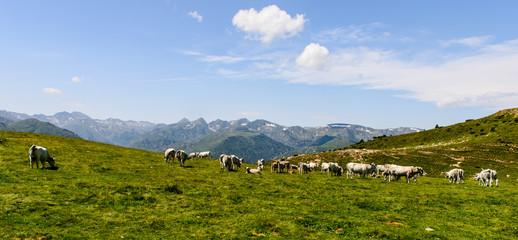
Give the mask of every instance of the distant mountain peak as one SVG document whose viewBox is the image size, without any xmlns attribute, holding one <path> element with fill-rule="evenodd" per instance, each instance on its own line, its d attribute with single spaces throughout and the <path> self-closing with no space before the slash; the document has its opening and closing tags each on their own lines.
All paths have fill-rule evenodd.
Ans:
<svg viewBox="0 0 518 240">
<path fill-rule="evenodd" d="M 181 119 L 178 123 L 177 121 L 177 124 L 184 124 L 192 122 L 188 119 L 186 118 Z"/>
<path fill-rule="evenodd" d="M 231 121 L 230 120 L 230 124 L 233 125 L 245 125 L 251 122 L 246 118 L 242 118 L 237 120 Z"/>
<path fill-rule="evenodd" d="M 195 123 L 199 123 L 205 125 L 207 125 L 207 123 L 204 118 L 200 118 L 192 122 Z"/>
</svg>

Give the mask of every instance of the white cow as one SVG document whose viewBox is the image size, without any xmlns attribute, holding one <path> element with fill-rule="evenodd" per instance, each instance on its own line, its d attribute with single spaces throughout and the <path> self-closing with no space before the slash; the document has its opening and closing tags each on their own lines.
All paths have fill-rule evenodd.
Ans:
<svg viewBox="0 0 518 240">
<path fill-rule="evenodd" d="M 189 154 L 188 153 L 187 159 L 191 159 L 195 160 L 194 159 L 198 160 L 198 154 L 197 152 L 193 152 Z"/>
<path fill-rule="evenodd" d="M 186 160 L 188 159 L 188 155 L 182 150 L 178 150 L 176 153 L 176 158 L 178 159 L 179 163 L 179 164 L 181 167 L 186 166 L 184 165 Z"/>
<path fill-rule="evenodd" d="M 381 171 L 382 174 L 386 169 L 386 165 L 377 165 L 376 167 L 376 171 L 377 175 L 379 175 Z"/>
<path fill-rule="evenodd" d="M 353 163 L 349 163 L 346 165 L 347 169 L 347 177 L 349 177 L 352 179 L 354 174 L 357 173 L 358 173 L 363 177 L 361 178 L 365 178 L 366 175 L 371 173 L 375 171 L 376 167 L 376 164 L 373 163 L 369 164 Z"/>
<path fill-rule="evenodd" d="M 169 159 L 171 159 L 170 163 L 174 163 L 175 153 L 176 155 L 176 150 L 173 148 L 169 148 L 165 151 L 164 158 L 165 162 L 167 163 Z"/>
<path fill-rule="evenodd" d="M 487 186 L 491 187 L 492 185 L 493 180 L 495 180 L 495 186 L 498 186 L 498 178 L 497 171 L 490 169 L 484 169 L 479 173 L 477 174 L 476 179 L 479 180 L 479 184 L 482 186 Z"/>
<path fill-rule="evenodd" d="M 33 163 L 35 162 L 37 166 L 37 168 L 39 168 L 38 163 L 40 161 L 42 165 L 42 169 L 44 169 L 44 163 L 45 161 L 49 163 L 52 167 L 54 167 L 55 161 L 49 154 L 46 148 L 40 146 L 32 145 L 29 150 L 30 166 L 32 169 L 33 167 Z"/>
<path fill-rule="evenodd" d="M 290 170 L 290 166 L 291 166 L 289 161 L 279 161 L 278 163 L 278 167 L 277 171 L 279 172 L 283 172 L 284 168 L 285 170 L 286 168 L 288 173 Z"/>
<path fill-rule="evenodd" d="M 416 176 L 419 175 L 427 175 L 421 167 L 408 166 L 404 166 L 392 165 L 384 172 L 384 175 L 389 175 L 389 183 L 391 180 L 391 176 L 393 176 L 396 180 L 400 178 L 398 177 L 404 176 L 406 177 L 407 183 L 409 183 L 409 179 L 412 178 L 416 181 Z"/>
<path fill-rule="evenodd" d="M 258 169 L 260 169 L 261 171 L 264 170 L 264 166 L 265 162 L 264 159 L 259 159 L 258 161 L 257 159 Z"/>
<path fill-rule="evenodd" d="M 232 168 L 232 161 L 230 156 L 225 154 L 221 154 L 219 158 L 220 162 L 220 169 L 227 171 L 230 171 Z"/>
<path fill-rule="evenodd" d="M 200 158 L 211 158 L 211 152 L 209 151 L 205 151 L 203 152 L 199 152 L 197 157 Z"/>
<path fill-rule="evenodd" d="M 243 158 L 239 158 L 235 155 L 230 155 L 231 160 L 232 164 L 232 168 L 235 170 L 236 170 L 235 167 L 236 165 L 239 169 L 240 167 L 243 163 Z"/>
<path fill-rule="evenodd" d="M 384 179 L 385 181 L 389 180 L 390 182 L 391 178 L 390 180 L 391 176 L 392 178 L 391 171 L 387 171 L 391 168 L 395 167 L 399 167 L 399 165 L 390 164 L 386 164 L 384 165 L 383 166 L 384 170 L 382 172 L 383 177 L 384 175 Z"/>
<path fill-rule="evenodd" d="M 447 172 L 442 172 L 441 175 L 444 174 L 447 179 L 448 179 L 450 183 L 455 183 L 459 184 L 462 179 L 462 183 L 464 183 L 464 170 L 460 169 L 453 169 Z"/>
<path fill-rule="evenodd" d="M 249 174 L 261 174 L 261 169 L 257 168 L 258 169 L 252 169 L 248 167 L 246 167 L 246 173 Z"/>
<path fill-rule="evenodd" d="M 328 172 L 330 165 L 330 163 L 322 163 L 321 166 L 321 173 L 326 172 Z"/>
<path fill-rule="evenodd" d="M 315 169 L 319 167 L 318 163 L 310 162 L 309 164 L 312 171 L 316 170 Z"/>
<path fill-rule="evenodd" d="M 299 169 L 298 169 L 300 174 L 302 175 L 303 173 L 306 174 L 310 172 L 311 170 L 310 165 L 306 163 L 300 162 L 299 163 Z"/>
</svg>

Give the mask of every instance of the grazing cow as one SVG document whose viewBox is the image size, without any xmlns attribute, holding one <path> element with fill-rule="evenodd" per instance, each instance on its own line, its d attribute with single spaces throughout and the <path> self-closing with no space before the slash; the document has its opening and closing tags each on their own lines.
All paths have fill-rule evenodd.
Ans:
<svg viewBox="0 0 518 240">
<path fill-rule="evenodd" d="M 290 166 L 291 166 L 289 162 L 290 161 L 279 161 L 279 165 L 278 170 L 277 168 L 278 173 L 283 172 L 284 168 L 285 170 L 286 168 L 288 173 L 290 170 Z"/>
<path fill-rule="evenodd" d="M 427 175 L 421 167 L 406 166 L 402 166 L 392 165 L 384 172 L 384 175 L 388 174 L 389 175 L 389 182 L 391 181 L 391 177 L 390 176 L 393 176 L 396 180 L 400 178 L 398 177 L 405 176 L 406 178 L 407 183 L 409 183 L 409 179 L 412 178 L 416 181 L 416 176 L 419 175 Z"/>
<path fill-rule="evenodd" d="M 198 154 L 197 152 L 193 152 L 189 154 L 188 153 L 187 159 L 194 159 L 198 160 Z"/>
<path fill-rule="evenodd" d="M 330 163 L 328 171 L 328 177 L 331 173 L 331 175 L 336 176 L 341 176 L 344 170 L 343 168 L 336 163 Z"/>
<path fill-rule="evenodd" d="M 211 158 L 211 152 L 209 151 L 205 151 L 203 152 L 199 152 L 197 158 Z"/>
<path fill-rule="evenodd" d="M 176 151 L 174 148 L 168 148 L 165 152 L 164 159 L 166 163 L 167 163 L 169 159 L 171 159 L 170 163 L 174 163 L 174 162 Z"/>
<path fill-rule="evenodd" d="M 309 164 L 312 171 L 319 167 L 318 163 L 316 163 L 310 162 Z"/>
<path fill-rule="evenodd" d="M 257 159 L 258 169 L 260 169 L 261 171 L 264 170 L 264 166 L 265 162 L 264 159 L 259 159 L 258 161 Z"/>
<path fill-rule="evenodd" d="M 479 184 L 482 186 L 487 186 L 491 187 L 492 185 L 493 180 L 495 180 L 495 186 L 498 186 L 498 178 L 497 171 L 490 169 L 483 169 L 481 172 L 476 175 L 476 179 L 479 180 Z"/>
<path fill-rule="evenodd" d="M 365 178 L 366 175 L 371 173 L 375 171 L 376 167 L 376 164 L 373 163 L 369 164 L 353 163 L 349 163 L 346 165 L 347 169 L 347 177 L 349 177 L 352 179 L 354 174 L 357 173 L 358 173 L 363 177 L 361 178 Z"/>
<path fill-rule="evenodd" d="M 46 148 L 40 146 L 32 145 L 29 150 L 30 166 L 32 169 L 33 167 L 33 163 L 35 162 L 37 166 L 37 168 L 39 168 L 38 163 L 40 161 L 42 165 L 42 169 L 44 169 L 44 163 L 45 161 L 49 163 L 52 167 L 54 167 L 55 161 L 49 154 Z"/>
<path fill-rule="evenodd" d="M 303 173 L 306 174 L 310 172 L 311 170 L 310 165 L 306 163 L 300 162 L 299 163 L 299 169 L 298 169 L 300 174 L 302 175 Z"/>
<path fill-rule="evenodd" d="M 462 183 L 464 183 L 464 170 L 460 169 L 453 169 L 447 172 L 441 172 L 441 176 L 443 173 L 447 179 L 448 179 L 450 183 L 455 183 L 459 184 L 462 179 Z"/>
<path fill-rule="evenodd" d="M 236 170 L 235 167 L 236 165 L 239 169 L 240 167 L 243 162 L 243 158 L 239 158 L 235 155 L 230 155 L 232 166 L 233 169 Z"/>
<path fill-rule="evenodd" d="M 272 161 L 271 166 L 271 172 L 273 173 L 274 171 L 277 172 L 279 168 L 279 162 L 281 161 L 277 160 L 274 160 L 276 161 Z"/>
<path fill-rule="evenodd" d="M 377 165 L 376 168 L 376 174 L 379 175 L 381 171 L 382 174 L 386 169 L 386 165 Z"/>
<path fill-rule="evenodd" d="M 262 174 L 260 173 L 261 171 L 259 168 L 255 169 L 251 169 L 248 167 L 246 167 L 246 173 L 249 174 Z"/>
<path fill-rule="evenodd" d="M 180 167 L 184 167 L 185 161 L 188 159 L 188 155 L 182 150 L 178 150 L 176 153 L 176 158 L 178 159 Z"/>
<path fill-rule="evenodd" d="M 232 161 L 230 156 L 225 154 L 221 154 L 219 159 L 220 161 L 220 168 L 223 170 L 227 171 L 231 171 L 232 169 Z"/>
<path fill-rule="evenodd" d="M 326 172 L 328 172 L 329 171 L 330 163 L 322 163 L 321 166 L 321 173 Z"/>
</svg>

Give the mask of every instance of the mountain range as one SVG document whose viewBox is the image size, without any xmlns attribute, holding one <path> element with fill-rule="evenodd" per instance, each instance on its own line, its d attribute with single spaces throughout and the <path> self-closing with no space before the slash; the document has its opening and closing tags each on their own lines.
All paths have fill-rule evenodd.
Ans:
<svg viewBox="0 0 518 240">
<path fill-rule="evenodd" d="M 183 149 L 188 152 L 210 150 L 214 158 L 223 153 L 237 155 L 244 158 L 246 162 L 252 162 L 261 158 L 268 160 L 279 157 L 318 152 L 346 147 L 362 140 L 367 141 L 374 137 L 396 135 L 421 131 L 421 129 L 405 127 L 386 129 L 375 129 L 358 125 L 335 123 L 318 127 L 308 128 L 297 126 L 288 127 L 265 120 L 250 121 L 245 118 L 232 121 L 216 120 L 208 123 L 202 118 L 192 121 L 185 119 L 173 124 L 159 124 L 143 121 L 127 121 L 111 118 L 103 120 L 93 119 L 81 112 L 62 112 L 49 116 L 41 114 L 31 115 L 0 110 L 0 130 L 25 131 L 64 136 L 69 132 L 83 139 L 99 142 L 160 152 L 169 147 Z M 51 124 L 63 129 L 44 132 L 29 128 L 12 128 L 21 123 L 32 125 Z"/>
</svg>

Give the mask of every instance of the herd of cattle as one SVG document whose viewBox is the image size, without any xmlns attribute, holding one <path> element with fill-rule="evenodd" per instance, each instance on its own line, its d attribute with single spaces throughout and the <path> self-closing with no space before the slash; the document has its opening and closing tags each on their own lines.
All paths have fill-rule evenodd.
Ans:
<svg viewBox="0 0 518 240">
<path fill-rule="evenodd" d="M 348 163 L 345 170 L 337 163 L 318 163 L 312 162 L 308 163 L 300 162 L 294 165 L 284 159 L 280 160 L 275 160 L 271 162 L 271 172 L 280 173 L 285 171 L 295 173 L 297 169 L 300 175 L 307 174 L 320 168 L 321 173 L 327 172 L 327 175 L 340 176 L 347 170 L 347 177 L 352 179 L 355 174 L 359 174 L 363 179 L 368 175 L 375 177 L 382 177 L 387 181 L 397 180 L 401 177 L 405 177 L 408 184 L 411 177 L 415 182 L 418 176 L 422 176 L 426 175 L 422 167 L 402 166 L 391 164 L 377 165 L 374 163 L 369 164 L 355 163 Z M 185 166 L 185 162 L 189 159 L 211 158 L 211 151 L 200 152 L 196 152 L 188 154 L 182 150 L 177 150 L 170 148 L 165 151 L 164 158 L 165 162 L 174 163 L 175 157 L 178 161 L 180 166 Z M 55 160 L 49 154 L 46 148 L 40 146 L 32 145 L 29 150 L 30 166 L 32 169 L 35 162 L 38 169 L 40 161 L 43 168 L 46 161 L 54 168 Z M 243 159 L 233 155 L 222 154 L 219 158 L 220 165 L 220 169 L 226 171 L 236 170 L 236 168 L 240 168 L 243 163 Z M 479 181 L 479 185 L 492 187 L 494 181 L 496 186 L 498 186 L 498 176 L 497 171 L 490 169 L 484 169 L 473 178 Z M 449 171 L 440 173 L 448 179 L 450 183 L 464 183 L 464 170 L 460 169 L 453 169 Z M 246 166 L 246 173 L 255 174 L 260 174 L 264 169 L 265 162 L 263 158 L 257 161 L 257 169 L 252 169 Z"/>
</svg>

